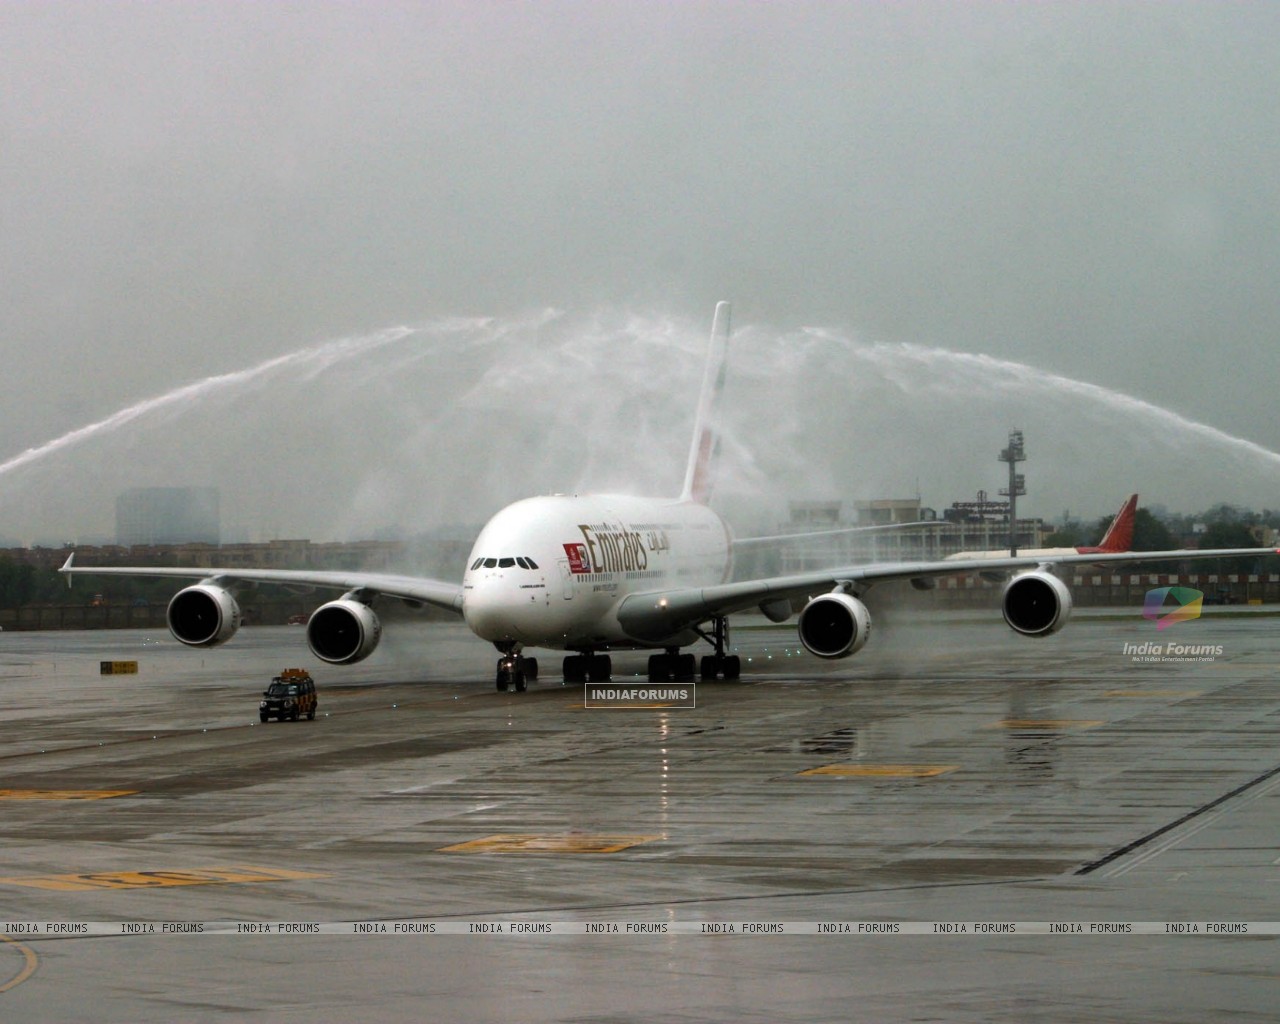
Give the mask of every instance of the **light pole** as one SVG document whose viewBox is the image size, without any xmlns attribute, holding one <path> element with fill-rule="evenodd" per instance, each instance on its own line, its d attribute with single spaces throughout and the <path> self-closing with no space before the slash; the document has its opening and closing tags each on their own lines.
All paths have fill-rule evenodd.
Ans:
<svg viewBox="0 0 1280 1024">
<path fill-rule="evenodd" d="M 1026 459 L 1022 431 L 1014 430 L 1009 433 L 1008 447 L 1000 452 L 998 459 L 1008 464 L 1009 483 L 1007 488 L 1002 488 L 999 493 L 1009 498 L 1009 544 L 1011 557 L 1017 557 L 1017 529 L 1016 500 L 1018 496 L 1026 493 L 1024 475 L 1016 472 L 1016 464 Z"/>
</svg>

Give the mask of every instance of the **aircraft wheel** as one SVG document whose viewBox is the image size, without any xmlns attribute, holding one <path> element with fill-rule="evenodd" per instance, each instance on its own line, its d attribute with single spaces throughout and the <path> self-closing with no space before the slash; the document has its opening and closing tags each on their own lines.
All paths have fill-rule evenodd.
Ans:
<svg viewBox="0 0 1280 1024">
<path fill-rule="evenodd" d="M 565 658 L 563 664 L 563 675 L 566 683 L 580 684 L 586 682 L 586 671 L 585 658 L 581 655 L 573 655 Z"/>
<path fill-rule="evenodd" d="M 672 674 L 671 658 L 664 654 L 656 654 L 649 657 L 648 666 L 648 681 L 652 683 L 671 682 Z"/>
<path fill-rule="evenodd" d="M 538 677 L 538 663 L 536 658 L 525 658 L 522 663 L 525 679 L 530 682 L 536 682 Z"/>
<path fill-rule="evenodd" d="M 725 657 L 723 668 L 723 672 L 725 680 L 736 680 L 740 679 L 741 673 L 741 661 L 740 657 L 735 655 Z"/>
<path fill-rule="evenodd" d="M 682 680 L 692 680 L 697 673 L 698 667 L 696 657 L 692 654 L 685 654 L 675 656 L 674 674 L 677 679 Z"/>
<path fill-rule="evenodd" d="M 714 681 L 717 677 L 717 658 L 713 655 L 709 655 L 701 657 L 700 668 L 700 676 L 702 681 Z"/>
</svg>

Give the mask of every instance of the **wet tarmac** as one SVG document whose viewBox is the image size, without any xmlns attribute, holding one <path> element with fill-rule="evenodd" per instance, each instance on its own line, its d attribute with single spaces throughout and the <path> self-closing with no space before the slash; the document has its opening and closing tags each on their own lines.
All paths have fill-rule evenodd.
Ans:
<svg viewBox="0 0 1280 1024">
<path fill-rule="evenodd" d="M 544 677 L 525 694 L 495 692 L 491 679 L 496 653 L 458 626 L 397 623 L 369 662 L 343 668 L 316 665 L 298 628 L 246 629 L 226 648 L 196 652 L 143 632 L 0 633 L 0 919 L 0 1018 L 15 1021 L 636 1021 L 1275 1021 L 1280 994 L 1280 619 L 1215 613 L 1159 633 L 1134 610 L 1078 617 L 1057 637 L 1025 641 L 987 612 L 891 616 L 862 654 L 830 665 L 801 654 L 788 627 L 739 628 L 733 638 L 746 663 L 742 682 L 698 684 L 696 708 L 584 709 L 582 691 Z M 273 674 L 296 664 L 312 670 L 321 693 L 317 720 L 259 724 L 257 697 Z M 641 656 L 617 655 L 615 680 L 640 684 Z M 137 675 L 100 675 L 101 661 L 137 661 Z"/>
</svg>

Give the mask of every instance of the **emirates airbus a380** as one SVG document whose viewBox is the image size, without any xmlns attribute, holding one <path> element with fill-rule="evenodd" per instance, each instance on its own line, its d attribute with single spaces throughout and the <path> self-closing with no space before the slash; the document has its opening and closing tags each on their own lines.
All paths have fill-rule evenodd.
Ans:
<svg viewBox="0 0 1280 1024">
<path fill-rule="evenodd" d="M 459 583 L 375 573 L 75 566 L 73 554 L 60 571 L 69 574 L 159 576 L 198 580 L 172 597 L 166 613 L 172 636 L 191 647 L 213 647 L 231 639 L 242 621 L 234 591 L 259 584 L 305 586 L 344 592 L 312 613 L 305 631 L 313 655 L 330 664 L 351 664 L 372 655 L 382 635 L 375 604 L 392 601 L 444 608 L 461 615 L 473 633 L 498 648 L 496 687 L 523 690 L 538 674 L 537 660 L 524 652 L 538 648 L 564 651 L 563 676 L 568 683 L 609 679 L 612 650 L 650 649 L 649 680 L 738 678 L 741 662 L 728 652 L 728 616 L 756 607 L 774 623 L 790 619 L 794 602 L 805 602 L 796 622 L 801 644 L 817 658 L 840 659 L 863 649 L 871 633 L 871 614 L 859 597 L 875 584 L 908 581 L 921 590 L 934 586 L 938 577 L 971 573 L 1003 576 L 1002 613 L 1010 628 L 1030 638 L 1053 634 L 1067 622 L 1073 604 L 1067 587 L 1051 572 L 1053 566 L 1275 554 L 1272 548 L 1119 553 L 1098 550 L 838 567 L 791 576 L 728 582 L 734 539 L 723 521 L 708 505 L 717 447 L 716 417 L 727 368 L 730 307 L 718 303 L 683 488 L 678 498 L 648 498 L 619 495 L 557 495 L 529 498 L 504 507 L 481 529 Z M 687 649 L 702 642 L 711 649 L 699 662 Z"/>
</svg>

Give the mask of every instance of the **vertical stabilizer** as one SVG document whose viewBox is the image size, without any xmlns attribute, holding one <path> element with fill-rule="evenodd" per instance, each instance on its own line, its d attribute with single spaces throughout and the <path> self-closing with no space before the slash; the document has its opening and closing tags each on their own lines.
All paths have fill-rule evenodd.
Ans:
<svg viewBox="0 0 1280 1024">
<path fill-rule="evenodd" d="M 1077 549 L 1082 553 L 1121 553 L 1130 551 L 1132 546 L 1138 495 L 1133 493 L 1126 500 L 1096 547 Z"/>
<path fill-rule="evenodd" d="M 716 306 L 709 348 L 681 500 L 707 504 L 712 487 L 719 446 L 719 406 L 725 380 L 730 324 L 730 303 L 722 300 Z"/>
</svg>

